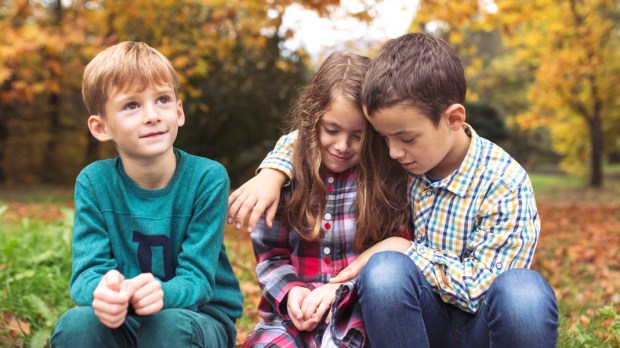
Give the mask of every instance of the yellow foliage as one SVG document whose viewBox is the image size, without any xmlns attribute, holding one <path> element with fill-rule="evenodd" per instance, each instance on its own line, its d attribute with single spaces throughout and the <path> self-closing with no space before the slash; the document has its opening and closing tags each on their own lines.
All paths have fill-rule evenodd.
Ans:
<svg viewBox="0 0 620 348">
<path fill-rule="evenodd" d="M 511 55 L 513 64 L 529 67 L 534 73 L 534 79 L 528 89 L 529 110 L 515 116 L 516 123 L 522 128 L 548 127 L 552 136 L 554 149 L 565 157 L 564 165 L 573 172 L 588 163 L 588 154 L 603 150 L 590 148 L 590 125 L 599 124 L 593 121 L 600 120 L 603 129 L 620 129 L 620 114 L 616 111 L 620 101 L 617 85 L 620 80 L 619 37 L 620 23 L 620 10 L 615 1 L 603 0 L 537 0 L 527 1 L 507 0 L 490 2 L 470 1 L 420 0 L 420 8 L 412 28 L 419 28 L 420 24 L 442 22 L 441 33 L 457 51 L 461 57 L 472 57 L 477 55 L 475 43 L 468 42 L 467 33 L 496 30 L 502 34 L 502 43 Z M 469 58 L 466 72 L 468 76 L 474 76 L 484 68 L 475 59 Z M 605 132 L 607 137 L 619 137 L 611 132 Z M 605 139 L 605 144 L 615 143 L 613 139 Z M 496 11 L 492 11 L 492 6 L 483 5 L 490 3 L 496 6 Z"/>
</svg>

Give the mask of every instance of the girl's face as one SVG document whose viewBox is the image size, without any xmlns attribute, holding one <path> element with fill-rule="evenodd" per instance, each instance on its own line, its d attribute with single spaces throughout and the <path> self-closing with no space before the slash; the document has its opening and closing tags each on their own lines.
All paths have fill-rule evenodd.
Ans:
<svg viewBox="0 0 620 348">
<path fill-rule="evenodd" d="M 329 170 L 335 173 L 341 173 L 357 165 L 359 157 L 360 144 L 365 122 L 363 114 L 354 104 L 339 95 L 332 102 L 319 124 L 319 136 L 322 165 Z"/>
</svg>

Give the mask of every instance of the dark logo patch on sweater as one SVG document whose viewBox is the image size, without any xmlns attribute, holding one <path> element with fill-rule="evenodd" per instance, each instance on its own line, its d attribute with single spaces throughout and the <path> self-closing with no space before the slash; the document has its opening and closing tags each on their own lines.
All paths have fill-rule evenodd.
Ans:
<svg viewBox="0 0 620 348">
<path fill-rule="evenodd" d="M 141 273 L 151 273 L 155 274 L 153 271 L 153 248 L 161 248 L 162 254 L 162 258 L 156 258 L 158 262 L 160 259 L 163 265 L 156 265 L 163 268 L 163 275 L 156 274 L 163 281 L 170 280 L 174 276 L 170 252 L 170 241 L 168 236 L 164 235 L 145 235 L 138 231 L 134 231 L 132 241 L 138 243 L 138 257 Z"/>
</svg>

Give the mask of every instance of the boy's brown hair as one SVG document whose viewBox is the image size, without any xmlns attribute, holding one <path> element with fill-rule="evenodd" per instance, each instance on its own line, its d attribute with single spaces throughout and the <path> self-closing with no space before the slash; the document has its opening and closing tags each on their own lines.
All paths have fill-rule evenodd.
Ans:
<svg viewBox="0 0 620 348">
<path fill-rule="evenodd" d="M 431 119 L 435 126 L 439 124 L 442 114 L 451 104 L 464 104 L 466 92 L 466 82 L 463 68 L 457 55 L 447 44 L 444 40 L 427 33 L 410 33 L 389 41 L 381 48 L 377 56 L 372 61 L 365 76 L 362 92 L 362 100 L 367 116 L 371 117 L 376 112 L 384 108 L 399 105 L 407 105 L 415 108 Z"/>
<path fill-rule="evenodd" d="M 90 114 L 104 116 L 105 110 L 104 106 L 110 94 L 115 88 L 124 91 L 129 89 L 139 91 L 149 86 L 160 85 L 169 85 L 173 87 L 177 97 L 178 83 L 178 76 L 168 59 L 155 49 L 142 42 L 125 41 L 109 47 L 101 52 L 86 66 L 83 77 L 82 92 L 84 102 Z"/>
</svg>

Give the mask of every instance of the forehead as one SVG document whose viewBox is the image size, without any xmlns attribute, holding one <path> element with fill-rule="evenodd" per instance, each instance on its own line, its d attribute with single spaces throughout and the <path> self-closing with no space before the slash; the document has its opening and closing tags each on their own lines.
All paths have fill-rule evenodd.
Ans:
<svg viewBox="0 0 620 348">
<path fill-rule="evenodd" d="M 385 107 L 374 112 L 373 115 L 367 115 L 366 117 L 373 127 L 377 131 L 383 135 L 397 135 L 403 133 L 419 132 L 432 125 L 430 118 L 425 115 L 417 108 L 406 105 L 394 105 L 396 106 Z"/>
<path fill-rule="evenodd" d="M 322 119 L 323 122 L 341 126 L 339 127 L 355 130 L 360 130 L 363 128 L 365 120 L 361 109 L 355 104 L 341 97 L 334 99 L 329 108 L 325 113 Z"/>
</svg>

